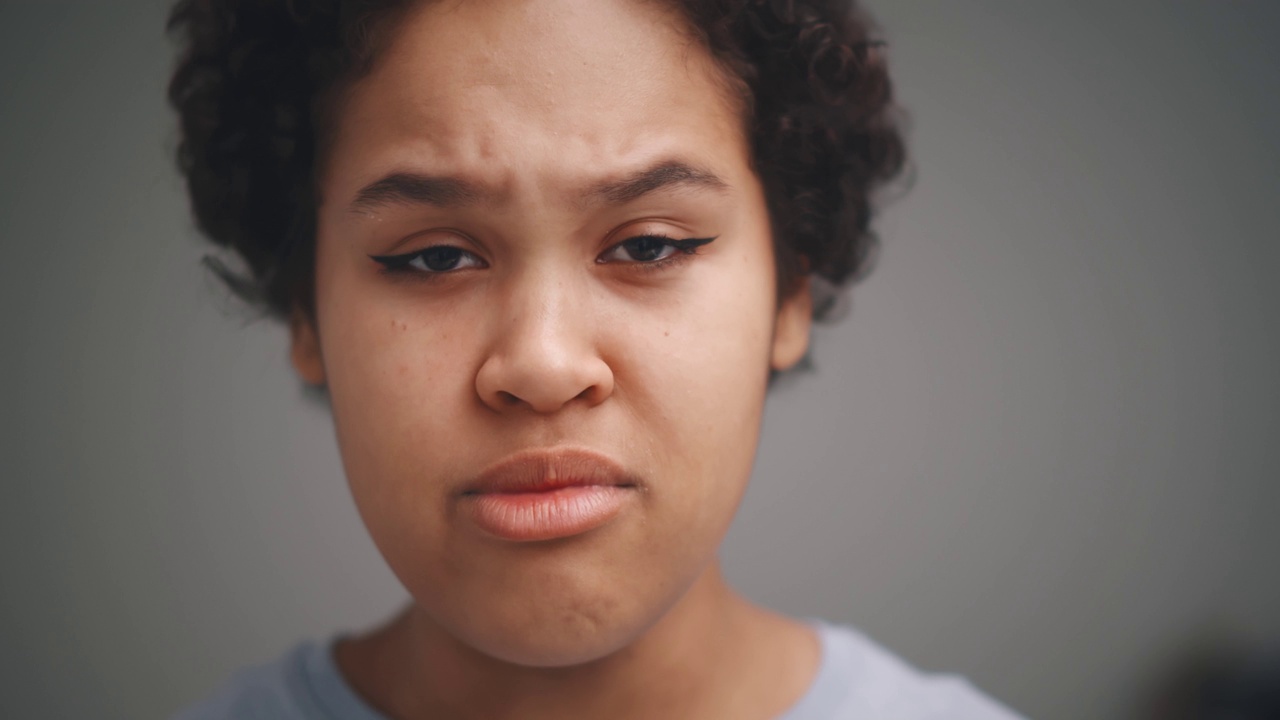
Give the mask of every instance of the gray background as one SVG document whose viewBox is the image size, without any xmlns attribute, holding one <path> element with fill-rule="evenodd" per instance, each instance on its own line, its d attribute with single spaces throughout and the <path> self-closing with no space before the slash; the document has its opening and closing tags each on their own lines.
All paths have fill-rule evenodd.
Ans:
<svg viewBox="0 0 1280 720">
<path fill-rule="evenodd" d="M 917 184 L 884 215 L 882 260 L 843 322 L 817 333 L 814 373 L 784 384 L 772 395 L 756 477 L 722 554 L 731 579 L 755 599 L 789 612 L 854 623 L 922 668 L 957 671 L 1020 711 L 1044 720 L 1137 717 L 1136 703 L 1186 653 L 1222 642 L 1260 643 L 1280 639 L 1280 482 L 1280 323 L 1280 231 L 1280 4 L 1269 2 L 877 2 L 871 4 L 887 29 L 899 96 L 912 113 Z M 364 626 L 392 610 L 405 597 L 367 538 L 347 495 L 325 411 L 306 400 L 288 371 L 282 328 L 252 321 L 197 265 L 201 251 L 170 156 L 176 137 L 162 97 L 171 52 L 161 31 L 164 2 L 82 2 L 0 4 L 0 378 L 0 570 L 0 717 L 158 718 L 209 690 L 237 665 L 274 656 L 298 638 Z"/>
</svg>

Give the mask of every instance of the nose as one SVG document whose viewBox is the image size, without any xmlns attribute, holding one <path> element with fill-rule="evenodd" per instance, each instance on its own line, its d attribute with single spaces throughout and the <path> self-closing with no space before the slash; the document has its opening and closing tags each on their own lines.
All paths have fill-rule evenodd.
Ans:
<svg viewBox="0 0 1280 720">
<path fill-rule="evenodd" d="M 612 369 L 598 351 L 596 320 L 586 301 L 565 282 L 554 280 L 533 280 L 524 284 L 524 289 L 504 299 L 502 317 L 493 346 L 478 371 L 475 383 L 478 396 L 491 409 L 504 413 L 523 410 L 543 414 L 554 413 L 573 403 L 581 403 L 587 407 L 598 405 L 612 394 L 614 381 Z"/>
</svg>

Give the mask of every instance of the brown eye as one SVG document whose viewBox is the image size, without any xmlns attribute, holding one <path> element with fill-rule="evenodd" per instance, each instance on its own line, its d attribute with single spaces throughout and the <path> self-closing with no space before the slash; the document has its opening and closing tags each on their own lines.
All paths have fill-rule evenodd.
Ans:
<svg viewBox="0 0 1280 720">
<path fill-rule="evenodd" d="M 474 254 L 460 248 L 448 245 L 436 245 L 411 253 L 388 256 L 371 256 L 372 259 L 381 264 L 390 272 L 416 272 L 426 274 L 439 274 L 467 268 L 485 267 L 485 263 Z"/>
<path fill-rule="evenodd" d="M 664 238 L 653 236 L 640 236 L 621 243 L 622 248 L 631 260 L 641 262 L 651 262 L 667 256 L 675 251 L 675 247 Z"/>
<path fill-rule="evenodd" d="M 678 252 L 688 255 L 696 254 L 697 249 L 714 241 L 716 237 L 684 239 L 679 240 L 660 235 L 643 235 L 630 238 L 612 247 L 596 261 L 600 263 L 617 262 L 647 264 L 663 264 L 660 262 L 670 258 Z"/>
<path fill-rule="evenodd" d="M 426 249 L 417 254 L 407 265 L 416 269 L 434 272 L 444 272 L 456 269 L 468 254 L 459 248 L 451 246 L 435 246 Z"/>
</svg>

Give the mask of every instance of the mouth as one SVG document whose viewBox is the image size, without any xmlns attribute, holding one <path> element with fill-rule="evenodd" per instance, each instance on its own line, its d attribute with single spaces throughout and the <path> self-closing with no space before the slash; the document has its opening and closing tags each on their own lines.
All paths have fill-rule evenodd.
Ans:
<svg viewBox="0 0 1280 720">
<path fill-rule="evenodd" d="M 507 541 L 528 542 L 557 539 L 582 534 L 607 524 L 619 515 L 639 488 L 639 481 L 614 461 L 597 453 L 581 450 L 522 451 L 487 468 L 460 492 L 460 503 L 465 515 L 485 534 Z"/>
</svg>

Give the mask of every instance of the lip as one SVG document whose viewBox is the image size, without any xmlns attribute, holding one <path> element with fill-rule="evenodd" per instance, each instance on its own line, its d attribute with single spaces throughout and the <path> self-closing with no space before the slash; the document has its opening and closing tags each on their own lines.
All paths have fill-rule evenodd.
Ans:
<svg viewBox="0 0 1280 720">
<path fill-rule="evenodd" d="M 460 491 L 460 504 L 465 515 L 483 532 L 503 540 L 526 542 L 557 539 L 581 534 L 605 525 L 618 515 L 639 486 L 637 479 L 608 457 L 591 451 L 572 449 L 522 451 L 491 465 Z"/>
</svg>

